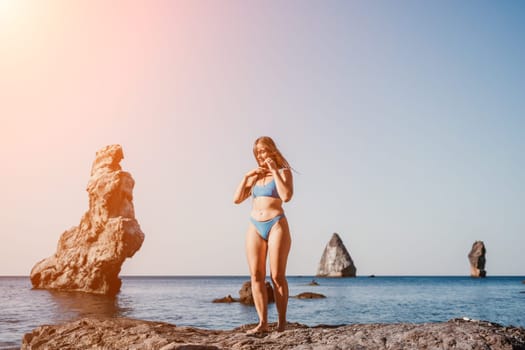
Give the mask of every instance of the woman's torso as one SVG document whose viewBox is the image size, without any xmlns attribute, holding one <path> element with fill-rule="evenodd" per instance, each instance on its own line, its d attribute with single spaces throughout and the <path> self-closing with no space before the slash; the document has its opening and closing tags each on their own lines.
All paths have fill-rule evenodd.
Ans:
<svg viewBox="0 0 525 350">
<path fill-rule="evenodd" d="M 258 221 L 266 221 L 271 219 L 278 215 L 283 214 L 282 202 L 277 193 L 275 181 L 272 175 L 270 173 L 264 177 L 257 180 L 252 190 L 254 194 L 251 216 Z"/>
</svg>

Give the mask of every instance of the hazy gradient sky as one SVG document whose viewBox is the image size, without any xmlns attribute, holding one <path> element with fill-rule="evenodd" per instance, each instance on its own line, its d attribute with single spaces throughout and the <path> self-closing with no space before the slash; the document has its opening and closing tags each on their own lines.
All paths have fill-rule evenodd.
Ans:
<svg viewBox="0 0 525 350">
<path fill-rule="evenodd" d="M 0 275 L 28 275 L 35 262 L 53 254 L 62 231 L 77 225 L 88 206 L 86 187 L 95 152 L 107 144 L 122 144 L 125 158 L 120 165 L 135 178 L 134 201 L 136 216 L 146 237 L 141 250 L 123 265 L 122 274 L 248 274 L 243 243 L 250 210 L 249 200 L 238 206 L 232 203 L 233 193 L 243 174 L 255 166 L 251 148 L 256 136 L 271 135 L 295 169 L 295 197 L 284 207 L 292 229 L 293 244 L 287 273 L 313 275 L 331 233 L 338 231 L 355 262 L 358 275 L 468 275 L 467 255 L 475 239 L 486 243 L 488 274 L 525 274 L 524 166 L 525 134 L 525 5 L 523 1 L 36 1 L 0 0 Z"/>
</svg>

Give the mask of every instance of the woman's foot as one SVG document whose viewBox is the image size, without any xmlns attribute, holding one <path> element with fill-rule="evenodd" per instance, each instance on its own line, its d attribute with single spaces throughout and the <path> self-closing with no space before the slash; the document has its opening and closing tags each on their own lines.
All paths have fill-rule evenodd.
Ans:
<svg viewBox="0 0 525 350">
<path fill-rule="evenodd" d="M 246 334 L 250 335 L 263 333 L 267 333 L 268 331 L 268 325 L 266 324 L 261 324 L 261 323 L 254 328 L 247 331 Z"/>
<path fill-rule="evenodd" d="M 278 332 L 282 332 L 285 331 L 286 327 L 286 322 L 282 323 L 284 324 L 278 323 L 276 331 Z"/>
</svg>

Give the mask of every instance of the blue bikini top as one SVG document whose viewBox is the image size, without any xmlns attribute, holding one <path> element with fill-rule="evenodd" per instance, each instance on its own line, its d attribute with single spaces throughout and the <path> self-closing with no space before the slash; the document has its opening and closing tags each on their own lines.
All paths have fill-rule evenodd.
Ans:
<svg viewBox="0 0 525 350">
<path fill-rule="evenodd" d="M 273 178 L 272 180 L 265 185 L 259 186 L 260 185 L 255 185 L 252 190 L 252 195 L 254 198 L 257 197 L 271 197 L 280 199 L 280 197 L 277 191 L 276 184 Z"/>
</svg>

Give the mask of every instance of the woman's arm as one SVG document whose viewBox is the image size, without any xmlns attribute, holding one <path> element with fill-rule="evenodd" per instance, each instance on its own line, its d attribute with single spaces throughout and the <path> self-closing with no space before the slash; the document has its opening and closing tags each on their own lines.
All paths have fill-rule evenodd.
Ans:
<svg viewBox="0 0 525 350">
<path fill-rule="evenodd" d="M 277 191 L 280 197 L 284 202 L 288 202 L 292 198 L 293 194 L 293 178 L 291 170 L 286 168 L 280 172 L 275 166 L 275 162 L 271 161 L 268 164 L 276 184 Z"/>
<path fill-rule="evenodd" d="M 245 175 L 238 186 L 233 198 L 233 202 L 236 204 L 240 204 L 250 196 L 250 191 L 253 185 L 257 179 L 258 175 L 261 170 L 260 168 L 256 168 Z"/>
</svg>

